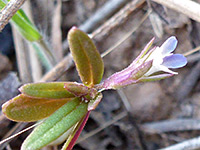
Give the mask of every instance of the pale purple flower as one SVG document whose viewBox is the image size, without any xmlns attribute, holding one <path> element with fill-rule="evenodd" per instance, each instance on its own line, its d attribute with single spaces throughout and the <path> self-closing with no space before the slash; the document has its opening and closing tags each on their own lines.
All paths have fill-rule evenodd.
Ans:
<svg viewBox="0 0 200 150">
<path fill-rule="evenodd" d="M 128 67 L 123 70 L 112 75 L 101 84 L 100 87 L 106 89 L 115 89 L 123 87 L 132 84 L 140 82 L 144 82 L 151 81 L 160 80 L 169 77 L 179 73 L 169 70 L 184 67 L 187 63 L 187 59 L 181 54 L 174 54 L 172 53 L 175 49 L 177 45 L 177 39 L 173 36 L 169 38 L 159 47 L 155 47 L 149 51 L 149 49 L 151 46 L 154 40 L 154 38 L 146 45 L 144 49 L 140 54 Z"/>
<path fill-rule="evenodd" d="M 175 49 L 177 46 L 178 41 L 177 40 L 174 36 L 172 36 L 166 40 L 161 46 L 156 48 L 151 54 L 148 58 L 147 61 L 149 60 L 153 60 L 153 62 L 152 66 L 148 72 L 144 74 L 146 75 L 144 76 L 148 76 L 156 72 L 161 71 L 173 74 L 179 74 L 169 69 L 173 69 L 180 68 L 186 65 L 187 63 L 187 59 L 181 54 L 174 54 L 172 53 Z"/>
</svg>

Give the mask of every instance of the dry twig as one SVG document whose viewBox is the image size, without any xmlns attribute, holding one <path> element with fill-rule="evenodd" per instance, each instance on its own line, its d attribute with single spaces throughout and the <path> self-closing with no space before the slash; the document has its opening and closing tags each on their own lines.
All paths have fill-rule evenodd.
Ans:
<svg viewBox="0 0 200 150">
<path fill-rule="evenodd" d="M 141 126 L 142 130 L 147 133 L 159 133 L 170 132 L 183 131 L 196 130 L 200 130 L 200 120 L 194 119 L 178 119 L 174 120 L 169 120 L 154 122 L 150 123 L 146 123 L 142 125 Z"/>
<path fill-rule="evenodd" d="M 52 46 L 56 56 L 57 61 L 58 61 L 63 58 L 62 40 L 61 21 L 62 18 L 61 15 L 62 1 L 61 0 L 57 0 L 57 3 L 55 7 L 52 19 L 52 32 L 51 36 Z"/>
<path fill-rule="evenodd" d="M 5 7 L 1 10 L 0 15 L 0 31 L 2 31 L 5 26 L 16 12 L 18 11 L 25 1 L 26 0 L 10 0 Z"/>
<path fill-rule="evenodd" d="M 35 50 L 32 45 L 28 43 L 27 46 L 28 44 L 28 49 L 30 61 L 30 67 L 32 79 L 33 83 L 34 82 L 40 81 L 38 80 L 41 79 L 42 75 L 42 67 L 37 54 Z M 31 7 L 30 0 L 27 0 L 23 7 L 25 12 L 31 21 L 33 22 L 33 18 L 31 10 Z"/>
<path fill-rule="evenodd" d="M 200 137 L 195 138 L 191 139 L 185 141 L 171 146 L 170 146 L 159 150 L 192 150 L 199 149 L 200 147 Z"/>
<path fill-rule="evenodd" d="M 191 0 L 151 0 L 153 1 L 160 4 L 170 8 L 183 14 L 184 14 L 189 17 L 193 19 L 198 22 L 200 22 L 200 4 L 198 4 L 198 3 Z"/>
</svg>

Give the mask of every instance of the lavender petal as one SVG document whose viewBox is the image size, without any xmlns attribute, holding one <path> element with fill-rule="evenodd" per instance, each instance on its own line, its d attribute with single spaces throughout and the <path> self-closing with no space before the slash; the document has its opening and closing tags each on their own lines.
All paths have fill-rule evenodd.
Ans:
<svg viewBox="0 0 200 150">
<path fill-rule="evenodd" d="M 161 46 L 160 48 L 162 49 L 162 54 L 165 55 L 170 53 L 174 51 L 177 46 L 178 41 L 177 40 L 175 36 L 172 36 L 166 40 Z"/>
<path fill-rule="evenodd" d="M 163 60 L 162 66 L 163 65 L 169 68 L 180 68 L 186 65 L 187 64 L 187 60 L 186 57 L 185 57 L 181 54 L 172 54 L 174 55 L 166 56 Z"/>
</svg>

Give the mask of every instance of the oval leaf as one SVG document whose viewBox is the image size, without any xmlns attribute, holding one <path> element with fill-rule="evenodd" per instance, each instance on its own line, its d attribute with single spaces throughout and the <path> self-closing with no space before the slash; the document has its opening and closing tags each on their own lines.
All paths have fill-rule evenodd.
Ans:
<svg viewBox="0 0 200 150">
<path fill-rule="evenodd" d="M 76 98 L 69 102 L 59 109 L 53 114 L 48 118 L 41 124 L 33 130 L 33 131 L 27 138 L 22 145 L 21 150 L 37 150 L 45 146 L 59 137 L 63 134 L 84 117 L 87 112 L 87 104 L 85 103 L 80 103 L 80 98 Z"/>
<path fill-rule="evenodd" d="M 71 98 L 75 97 L 72 93 L 68 92 L 64 87 L 65 82 L 49 82 L 45 83 L 36 83 L 26 84 L 22 86 L 19 90 L 24 94 L 31 97 L 44 98 L 60 99 L 61 98 Z"/>
<path fill-rule="evenodd" d="M 73 27 L 69 32 L 68 36 L 69 46 L 77 69 L 80 77 L 83 83 L 86 85 L 91 87 L 96 84 L 100 83 L 101 79 L 102 79 L 104 67 L 103 62 L 99 53 L 91 39 L 88 36 L 88 35 L 75 27 Z"/>
<path fill-rule="evenodd" d="M 3 104 L 2 109 L 3 112 L 6 116 L 8 118 L 11 120 L 15 121 L 30 122 L 40 120 L 49 116 L 62 106 L 72 99 L 73 98 L 55 99 L 46 99 L 34 98 L 28 97 L 22 94 L 18 96 Z"/>
</svg>

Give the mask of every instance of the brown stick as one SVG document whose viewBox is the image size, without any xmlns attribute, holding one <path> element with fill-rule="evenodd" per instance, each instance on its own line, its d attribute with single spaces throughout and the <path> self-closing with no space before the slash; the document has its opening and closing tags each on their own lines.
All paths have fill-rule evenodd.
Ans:
<svg viewBox="0 0 200 150">
<path fill-rule="evenodd" d="M 192 150 L 199 149 L 200 147 L 200 137 L 195 137 L 197 138 L 190 139 L 174 145 L 161 149 L 159 150 Z"/>
<path fill-rule="evenodd" d="M 52 30 L 51 32 L 52 46 L 56 56 L 57 61 L 61 60 L 63 57 L 62 40 L 61 22 L 62 18 L 61 13 L 62 6 L 62 2 L 61 0 L 57 0 L 57 5 L 53 7 L 56 9 L 54 9 L 54 13 L 52 17 Z"/>
<path fill-rule="evenodd" d="M 18 11 L 25 1 L 26 0 L 10 0 L 7 4 L 0 12 L 0 31 L 2 31 L 6 24 L 8 24 L 9 21 L 16 12 Z"/>
<path fill-rule="evenodd" d="M 62 74 L 63 76 L 63 73 L 69 69 L 72 65 L 72 58 L 71 54 L 67 54 L 69 55 L 65 56 L 65 58 L 52 69 L 45 75 L 43 77 L 40 81 L 41 82 L 54 81 L 58 79 Z"/>
<path fill-rule="evenodd" d="M 150 123 L 146 123 L 141 125 L 142 130 L 147 133 L 159 133 L 172 132 L 183 131 L 196 130 L 200 130 L 200 120 L 196 119 L 175 119 L 173 120 L 167 120 L 154 122 Z"/>
</svg>

